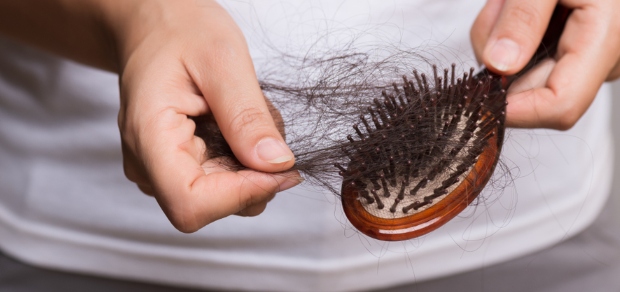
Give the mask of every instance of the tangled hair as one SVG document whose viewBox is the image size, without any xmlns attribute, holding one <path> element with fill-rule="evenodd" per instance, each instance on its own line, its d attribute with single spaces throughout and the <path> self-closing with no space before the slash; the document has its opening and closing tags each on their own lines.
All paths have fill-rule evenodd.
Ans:
<svg viewBox="0 0 620 292">
<path fill-rule="evenodd" d="M 286 141 L 296 157 L 296 162 L 292 169 L 300 172 L 309 183 L 323 187 L 339 196 L 342 182 L 342 167 L 349 165 L 350 157 L 346 154 L 353 150 L 368 153 L 374 151 L 377 145 L 385 142 L 384 134 L 389 134 L 388 140 L 392 147 L 390 151 L 416 153 L 419 161 L 414 163 L 418 168 L 426 158 L 423 154 L 430 147 L 445 148 L 459 142 L 446 136 L 438 140 L 436 136 L 448 117 L 448 113 L 431 117 L 426 103 L 437 98 L 438 91 L 446 91 L 446 99 L 427 104 L 433 108 L 431 113 L 439 113 L 438 109 L 452 106 L 450 115 L 454 115 L 459 99 L 447 96 L 453 89 L 452 95 L 463 96 L 466 85 L 482 97 L 482 88 L 477 87 L 477 82 L 473 75 L 473 68 L 463 73 L 459 73 L 456 64 L 451 64 L 449 69 L 438 72 L 438 67 L 426 58 L 412 50 L 378 48 L 384 57 L 378 59 L 372 57 L 378 52 L 334 52 L 330 55 L 315 58 L 284 56 L 288 71 L 298 73 L 279 80 L 283 74 L 266 74 L 260 84 L 264 94 L 283 116 L 278 127 L 286 130 Z M 194 118 L 197 124 L 196 135 L 204 139 L 207 145 L 209 158 L 227 157 L 225 167 L 232 170 L 239 170 L 245 168 L 235 157 L 222 135 L 212 114 Z M 378 131 L 375 135 L 369 136 L 361 143 L 352 144 L 351 140 L 362 119 L 366 125 L 373 122 L 374 109 L 378 107 L 402 107 L 400 114 L 391 122 L 395 125 L 387 129 L 378 129 L 376 122 L 362 131 Z M 377 169 L 367 168 L 366 173 L 381 171 L 384 165 L 376 164 Z M 393 119 L 378 111 L 375 118 Z M 503 100 L 498 108 L 492 110 L 499 113 L 502 109 Z M 415 131 L 405 125 L 415 123 Z M 421 65 L 427 67 L 421 69 L 423 73 L 417 72 Z M 472 107 L 467 113 L 476 111 Z M 404 140 L 397 137 L 411 137 Z M 385 100 L 391 101 L 387 106 Z"/>
</svg>

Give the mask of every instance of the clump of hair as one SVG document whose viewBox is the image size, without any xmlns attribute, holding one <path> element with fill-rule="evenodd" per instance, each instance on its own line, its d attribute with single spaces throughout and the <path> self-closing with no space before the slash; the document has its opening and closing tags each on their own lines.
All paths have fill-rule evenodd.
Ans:
<svg viewBox="0 0 620 292">
<path fill-rule="evenodd" d="M 283 56 L 282 60 L 288 61 L 285 71 L 295 74 L 263 73 L 264 79 L 259 82 L 264 94 L 283 115 L 282 125 L 286 130 L 286 141 L 297 158 L 293 169 L 298 171 L 312 184 L 321 186 L 338 195 L 343 181 L 360 182 L 360 177 L 371 177 L 374 184 L 383 184 L 381 177 L 385 177 L 390 184 L 403 172 L 418 176 L 432 171 L 447 160 L 461 159 L 463 164 L 472 163 L 481 147 L 473 147 L 474 144 L 483 145 L 490 135 L 479 134 L 490 130 L 498 121 L 503 123 L 504 93 L 499 91 L 494 95 L 483 94 L 489 91 L 490 81 L 487 76 L 473 76 L 473 69 L 459 73 L 455 63 L 441 71 L 426 58 L 412 50 L 384 49 L 380 52 L 372 51 L 366 53 L 337 51 L 320 58 Z M 224 156 L 229 158 L 225 166 L 232 170 L 243 169 L 224 139 L 211 115 L 194 118 L 197 124 L 196 135 L 206 140 L 209 158 Z M 492 117 L 480 118 L 481 111 L 495 113 Z M 471 122 L 458 127 L 462 115 Z M 456 155 L 456 148 L 464 148 L 465 155 Z"/>
</svg>

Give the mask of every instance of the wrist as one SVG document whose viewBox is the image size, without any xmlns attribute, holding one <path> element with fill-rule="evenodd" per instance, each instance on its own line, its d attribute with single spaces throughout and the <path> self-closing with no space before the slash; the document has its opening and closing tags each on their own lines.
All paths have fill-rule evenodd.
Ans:
<svg viewBox="0 0 620 292">
<path fill-rule="evenodd" d="M 98 11 L 102 26 L 109 36 L 113 58 L 117 72 L 121 73 L 131 53 L 145 37 L 147 33 L 144 28 L 154 25 L 148 23 L 157 18 L 157 15 L 161 14 L 160 1 L 156 0 L 149 1 L 137 0 L 110 1 L 104 0 L 93 0 L 97 11 Z"/>
</svg>

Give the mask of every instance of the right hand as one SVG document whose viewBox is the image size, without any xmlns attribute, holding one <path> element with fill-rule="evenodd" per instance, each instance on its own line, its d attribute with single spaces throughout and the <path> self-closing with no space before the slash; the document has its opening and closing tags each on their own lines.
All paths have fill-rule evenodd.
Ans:
<svg viewBox="0 0 620 292">
<path fill-rule="evenodd" d="M 574 126 L 591 104 L 603 82 L 616 79 L 620 76 L 620 19 L 616 16 L 620 9 L 620 1 L 614 0 L 488 0 L 471 29 L 472 42 L 477 58 L 493 71 L 505 75 L 514 74 L 524 67 L 540 44 L 554 9 L 558 3 L 572 10 L 560 40 L 555 58 L 544 61 L 513 84 L 508 93 L 507 126 L 526 128 L 547 128 L 566 130 Z"/>
</svg>

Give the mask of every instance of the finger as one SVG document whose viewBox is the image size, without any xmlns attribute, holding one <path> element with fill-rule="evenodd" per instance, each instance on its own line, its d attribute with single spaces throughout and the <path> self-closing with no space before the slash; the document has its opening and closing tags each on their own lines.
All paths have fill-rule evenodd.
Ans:
<svg viewBox="0 0 620 292">
<path fill-rule="evenodd" d="M 157 196 L 158 202 L 173 225 L 182 232 L 193 232 L 206 225 L 216 220 L 238 212 L 258 203 L 268 201 L 277 192 L 293 187 L 301 182 L 297 173 L 275 174 L 270 174 L 246 170 L 231 172 L 222 169 L 217 161 L 210 160 L 199 166 L 193 156 L 184 151 L 173 151 L 166 160 L 158 156 L 154 162 L 162 166 L 153 170 L 153 180 L 156 185 L 156 194 L 166 194 Z"/>
<path fill-rule="evenodd" d="M 128 149 L 130 148 L 125 142 L 122 143 L 123 167 L 124 173 L 127 179 L 137 184 L 148 184 L 148 176 L 146 172 L 142 166 L 138 161 L 132 150 Z"/>
<path fill-rule="evenodd" d="M 139 185 L 147 185 L 151 183 L 143 161 L 144 157 L 139 158 L 135 155 L 142 152 L 138 148 L 138 144 L 137 140 L 125 132 L 122 138 L 123 169 L 126 177 L 131 181 Z M 180 149 L 190 152 L 193 157 L 199 162 L 203 162 L 206 158 L 206 147 L 204 141 L 201 139 L 192 135 L 189 140 L 179 145 Z M 179 93 L 175 96 L 183 96 L 184 94 Z M 177 109 L 182 108 L 184 104 L 181 104 Z M 190 125 L 194 123 L 192 120 L 189 120 Z M 125 127 L 121 125 L 121 129 Z"/>
<path fill-rule="evenodd" d="M 143 116 L 148 113 L 152 114 L 165 108 L 174 109 L 178 112 L 191 116 L 197 116 L 207 113 L 208 106 L 201 92 L 193 80 L 187 73 L 185 67 L 178 63 L 177 59 L 167 57 L 179 48 L 164 48 L 167 53 L 162 53 L 160 48 L 147 48 L 142 50 L 151 50 L 155 52 L 139 52 L 146 55 L 150 62 L 143 64 L 127 66 L 121 76 L 121 111 L 119 115 L 119 126 L 133 121 L 126 121 L 127 117 L 137 111 Z"/>
<path fill-rule="evenodd" d="M 251 206 L 248 207 L 235 214 L 235 215 L 243 217 L 254 217 L 259 215 L 266 209 L 267 203 L 261 203 L 263 204 L 258 204 Z"/>
<path fill-rule="evenodd" d="M 620 76 L 620 62 L 616 64 L 616 65 L 612 70 L 608 76 L 606 80 L 607 81 L 613 81 L 619 78 Z"/>
<path fill-rule="evenodd" d="M 198 200 L 194 203 L 198 208 L 197 217 L 205 221 L 197 223 L 199 227 L 203 226 L 213 221 L 229 215 L 241 213 L 249 216 L 253 214 L 257 215 L 265 209 L 259 206 L 265 205 L 272 199 L 275 193 L 291 188 L 299 183 L 301 180 L 295 176 L 287 175 L 272 175 L 248 170 L 236 173 L 228 172 L 221 172 L 211 173 L 194 183 L 194 187 L 201 189 L 203 193 L 209 192 L 209 200 Z M 212 206 L 218 206 L 216 209 Z"/>
<path fill-rule="evenodd" d="M 189 72 L 204 96 L 211 110 L 224 137 L 239 161 L 246 166 L 252 169 L 268 172 L 276 172 L 286 170 L 294 164 L 294 155 L 285 143 L 274 122 L 259 86 L 248 50 L 243 38 L 234 38 L 229 35 L 241 35 L 234 25 L 230 24 L 222 28 L 227 35 L 218 42 L 209 44 L 209 54 L 214 57 L 206 59 L 202 58 L 203 54 L 191 54 L 201 58 L 188 57 L 185 63 Z M 232 32 L 231 27 L 235 28 Z"/>
<path fill-rule="evenodd" d="M 121 132 L 122 140 L 123 166 L 126 177 L 131 181 L 141 185 L 150 184 L 150 179 L 146 169 L 144 151 L 139 148 L 153 144 L 141 142 L 145 132 L 149 136 L 158 135 L 157 131 L 145 131 L 153 123 L 161 109 L 170 110 L 192 116 L 197 116 L 208 112 L 207 104 L 194 84 L 181 66 L 164 58 L 154 57 L 153 62 L 146 64 L 143 70 L 137 71 L 136 66 L 128 66 L 121 77 L 122 82 L 121 91 L 121 106 L 118 118 L 118 125 Z M 204 147 L 199 148 L 204 156 Z M 160 73 L 165 67 L 164 74 Z M 203 142 L 199 138 L 197 143 Z M 130 83 L 134 86 L 126 86 Z M 193 154 L 198 157 L 197 153 Z M 134 98 L 126 98 L 130 96 Z"/>
<path fill-rule="evenodd" d="M 141 192 L 145 194 L 150 196 L 154 196 L 154 192 L 155 193 L 151 185 L 143 184 L 137 184 L 137 185 Z"/>
<path fill-rule="evenodd" d="M 482 53 L 490 35 L 498 19 L 505 0 L 488 0 L 484 7 L 478 15 L 470 31 L 470 36 L 475 55 L 478 62 L 482 64 Z"/>
<path fill-rule="evenodd" d="M 195 124 L 187 115 L 177 112 L 175 108 L 166 108 L 147 121 L 135 146 L 141 162 L 148 173 L 138 177 L 147 177 L 153 193 L 164 212 L 175 227 L 184 232 L 193 232 L 213 221 L 241 211 L 249 206 L 268 200 L 275 193 L 300 183 L 299 175 L 295 173 L 279 174 L 269 174 L 250 171 L 229 172 L 213 159 L 201 164 L 204 160 L 204 141 L 194 136 Z M 145 191 L 151 193 L 150 189 Z"/>
<path fill-rule="evenodd" d="M 205 162 L 207 158 L 208 153 L 207 152 L 208 150 L 205 144 L 204 140 L 197 136 L 193 136 L 186 142 L 179 145 L 179 149 L 180 149 L 188 153 L 192 157 L 193 157 L 196 162 L 201 163 Z M 195 129 L 195 124 L 193 120 L 189 120 L 188 123 L 192 124 Z"/>
<path fill-rule="evenodd" d="M 604 9 L 591 5 L 585 5 L 581 7 L 575 7 L 568 21 L 558 48 L 558 62 L 549 76 L 544 88 L 536 89 L 509 96 L 509 104 L 507 110 L 507 123 L 512 126 L 523 127 L 545 127 L 564 130 L 572 127 L 588 108 L 601 85 L 607 77 L 620 56 L 619 38 L 616 30 L 611 28 L 618 27 L 612 14 L 605 10 L 615 11 L 609 8 Z"/>
<path fill-rule="evenodd" d="M 553 11 L 556 5 L 557 1 L 524 0 L 506 0 L 502 8 L 496 23 L 489 37 L 482 54 L 482 59 L 486 66 L 493 71 L 506 75 L 511 75 L 517 72 L 526 65 L 533 55 L 540 43 L 545 32 Z"/>
<path fill-rule="evenodd" d="M 247 207 L 240 211 L 235 214 L 236 215 L 244 217 L 252 217 L 260 215 L 266 208 L 267 204 L 275 197 L 275 193 L 273 194 L 272 194 L 264 200 L 258 203 L 256 203 Z"/>
<path fill-rule="evenodd" d="M 512 98 L 512 95 L 528 91 L 533 89 L 544 88 L 546 85 L 550 75 L 554 68 L 557 63 L 553 58 L 547 58 L 539 63 L 513 83 L 508 90 L 509 99 Z"/>
</svg>

